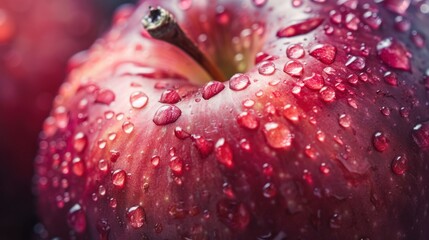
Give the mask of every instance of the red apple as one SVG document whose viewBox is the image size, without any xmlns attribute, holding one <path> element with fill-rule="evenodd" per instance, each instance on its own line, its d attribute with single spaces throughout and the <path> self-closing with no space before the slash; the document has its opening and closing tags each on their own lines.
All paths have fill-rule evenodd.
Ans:
<svg viewBox="0 0 429 240">
<path fill-rule="evenodd" d="M 153 1 L 144 1 L 129 19 L 113 27 L 107 35 L 95 43 L 79 66 L 73 68 L 55 100 L 51 116 L 46 119 L 41 137 L 39 154 L 36 160 L 36 183 L 39 211 L 44 230 L 40 232 L 42 238 L 105 239 L 421 239 L 429 239 L 429 128 L 427 60 L 429 56 L 427 40 L 429 30 L 423 24 L 429 20 L 427 14 L 428 4 L 423 1 L 327 1 L 240 0 L 234 1 Z M 175 17 L 184 34 L 169 31 L 174 24 L 150 29 L 169 15 L 156 7 L 144 21 L 149 32 L 141 28 L 141 20 L 148 12 L 148 6 L 165 8 Z M 216 67 L 224 76 L 216 76 Z"/>
<path fill-rule="evenodd" d="M 0 0 L 0 7 L 0 153 L 0 190 L 2 198 L 0 200 L 0 239 L 29 239 L 35 220 L 31 184 L 33 166 L 32 162 L 37 151 L 37 140 L 41 125 L 48 114 L 54 97 L 66 74 L 68 60 L 72 54 L 87 48 L 108 25 L 112 9 L 109 10 L 94 0 L 36 0 Z"/>
</svg>

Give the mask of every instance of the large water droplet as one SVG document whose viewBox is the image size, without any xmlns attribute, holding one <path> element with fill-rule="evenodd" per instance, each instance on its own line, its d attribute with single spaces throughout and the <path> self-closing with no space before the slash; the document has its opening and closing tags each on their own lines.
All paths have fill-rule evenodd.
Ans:
<svg viewBox="0 0 429 240">
<path fill-rule="evenodd" d="M 72 171 L 75 175 L 80 177 L 81 176 L 84 174 L 85 170 L 85 166 L 83 161 L 78 157 L 77 157 L 73 159 L 72 164 Z"/>
<path fill-rule="evenodd" d="M 410 5 L 411 1 L 412 0 L 384 0 L 383 2 L 389 10 L 390 10 L 398 14 L 403 15 L 406 11 Z"/>
<path fill-rule="evenodd" d="M 290 105 L 292 104 L 287 104 L 283 109 L 283 116 L 287 119 L 293 122 L 295 122 L 299 121 L 299 112 L 296 106 Z"/>
<path fill-rule="evenodd" d="M 134 129 L 134 124 L 128 121 L 127 121 L 123 123 L 122 128 L 125 133 L 128 134 L 132 133 Z"/>
<path fill-rule="evenodd" d="M 381 132 L 376 132 L 373 137 L 373 145 L 376 150 L 380 152 L 383 152 L 388 148 L 390 140 L 389 142 L 389 140 L 385 134 Z"/>
<path fill-rule="evenodd" d="M 117 169 L 119 170 L 115 170 L 112 174 L 112 182 L 115 187 L 120 188 L 120 189 L 124 187 L 126 182 L 126 172 L 123 170 Z"/>
<path fill-rule="evenodd" d="M 253 4 L 257 7 L 261 7 L 265 5 L 268 1 L 269 0 L 252 0 Z"/>
<path fill-rule="evenodd" d="M 410 63 L 410 59 L 409 61 L 410 54 L 406 48 L 402 43 L 397 40 L 391 38 L 387 38 L 380 41 L 377 45 L 377 51 L 378 55 L 383 62 L 390 67 L 398 69 L 407 71 L 411 69 Z"/>
<path fill-rule="evenodd" d="M 323 63 L 327 64 L 331 64 L 334 62 L 336 55 L 336 51 L 337 51 L 336 47 L 333 46 L 329 44 L 317 44 L 310 49 L 310 55 L 312 56 Z"/>
<path fill-rule="evenodd" d="M 87 225 L 85 212 L 80 204 L 74 204 L 70 209 L 67 215 L 67 222 L 71 229 L 72 228 L 75 232 L 79 233 L 83 233 L 86 229 Z"/>
<path fill-rule="evenodd" d="M 273 122 L 269 122 L 264 125 L 264 135 L 268 145 L 273 148 L 276 149 L 287 149 L 291 146 L 293 137 L 288 127 L 282 123 Z"/>
<path fill-rule="evenodd" d="M 220 138 L 216 143 L 215 148 L 215 153 L 218 161 L 223 165 L 229 168 L 232 168 L 233 166 L 233 153 L 230 145 L 226 142 L 224 138 Z"/>
<path fill-rule="evenodd" d="M 221 92 L 225 87 L 226 86 L 222 83 L 217 81 L 211 81 L 205 85 L 202 91 L 202 97 L 206 100 L 210 99 L 211 98 Z"/>
<path fill-rule="evenodd" d="M 130 96 L 130 103 L 133 108 L 140 109 L 144 107 L 145 107 L 149 100 L 146 94 L 140 91 L 139 91 L 132 93 Z"/>
<path fill-rule="evenodd" d="M 358 30 L 360 22 L 360 19 L 353 13 L 348 13 L 345 18 L 345 25 L 347 29 L 354 31 Z"/>
<path fill-rule="evenodd" d="M 182 174 L 183 170 L 183 161 L 180 157 L 176 156 L 174 156 L 170 159 L 169 166 L 171 170 L 174 174 L 178 175 Z"/>
<path fill-rule="evenodd" d="M 322 18 L 310 18 L 290 25 L 284 28 L 280 29 L 277 33 L 277 37 L 281 38 L 284 37 L 292 37 L 300 35 L 305 34 L 315 29 L 323 23 L 324 19 Z"/>
<path fill-rule="evenodd" d="M 248 76 L 244 74 L 234 74 L 236 75 L 232 76 L 229 82 L 229 85 L 230 89 L 237 91 L 239 91 L 243 90 L 249 86 L 250 84 L 250 80 Z"/>
<path fill-rule="evenodd" d="M 395 16 L 395 29 L 401 32 L 405 32 L 409 30 L 411 26 L 411 24 L 409 20 L 401 16 L 397 16 L 396 18 Z"/>
<path fill-rule="evenodd" d="M 365 68 L 366 64 L 366 62 L 364 58 L 356 56 L 353 56 L 349 57 L 345 65 L 346 66 L 351 69 L 354 70 L 363 70 Z"/>
<path fill-rule="evenodd" d="M 303 79 L 303 81 L 306 87 L 313 90 L 320 90 L 324 85 L 324 79 L 322 76 L 322 75 L 316 73 L 312 73 L 312 75 Z"/>
<path fill-rule="evenodd" d="M 377 12 L 368 10 L 363 15 L 363 21 L 369 26 L 373 29 L 376 30 L 379 28 L 382 22 L 381 18 L 379 17 Z"/>
<path fill-rule="evenodd" d="M 397 86 L 398 84 L 398 80 L 396 74 L 388 71 L 384 74 L 384 78 L 385 82 L 393 86 Z"/>
<path fill-rule="evenodd" d="M 274 74 L 275 70 L 275 64 L 273 62 L 269 61 L 267 62 L 263 62 L 259 65 L 258 70 L 258 72 L 262 75 L 268 76 Z"/>
<path fill-rule="evenodd" d="M 141 228 L 145 223 L 145 214 L 144 209 L 140 206 L 136 205 L 138 206 L 134 206 L 128 209 L 127 214 L 127 218 L 130 224 L 133 228 Z"/>
<path fill-rule="evenodd" d="M 180 117 L 182 112 L 181 111 L 179 108 L 173 105 L 162 105 L 157 111 L 154 116 L 153 121 L 156 125 L 166 125 L 175 122 Z"/>
<path fill-rule="evenodd" d="M 181 99 L 181 98 L 177 91 L 173 89 L 168 89 L 162 92 L 159 102 L 163 103 L 172 104 L 178 103 Z"/>
<path fill-rule="evenodd" d="M 253 113 L 249 112 L 241 112 L 237 117 L 237 123 L 241 126 L 245 128 L 253 130 L 258 128 L 259 124 L 259 120 L 258 119 Z"/>
<path fill-rule="evenodd" d="M 303 69 L 303 65 L 300 62 L 292 60 L 293 61 L 288 61 L 285 65 L 283 69 L 284 72 L 294 77 L 301 77 L 303 73 L 304 67 Z"/>
<path fill-rule="evenodd" d="M 267 198 L 274 198 L 277 194 L 277 190 L 275 186 L 271 183 L 266 183 L 263 187 L 263 196 Z"/>
<path fill-rule="evenodd" d="M 339 122 L 340 126 L 343 126 L 341 127 L 347 128 L 351 126 L 351 119 L 349 115 L 345 114 L 341 114 L 339 117 Z"/>
<path fill-rule="evenodd" d="M 288 47 L 286 51 L 287 57 L 291 58 L 292 59 L 297 59 L 302 58 L 305 54 L 304 48 L 303 48 L 301 44 L 293 44 L 289 46 Z"/>
<path fill-rule="evenodd" d="M 392 161 L 391 166 L 393 173 L 398 174 L 396 175 L 401 175 L 405 174 L 408 168 L 408 160 L 406 156 L 404 155 L 398 155 L 400 156 L 396 156 Z"/>
<path fill-rule="evenodd" d="M 250 215 L 247 209 L 244 204 L 228 199 L 224 199 L 217 203 L 217 213 L 219 220 L 230 228 L 234 229 L 241 230 L 245 229 L 248 225 L 250 221 Z"/>
<path fill-rule="evenodd" d="M 180 127 L 179 126 L 175 128 L 174 133 L 176 137 L 182 140 L 190 137 L 191 135 Z"/>
<path fill-rule="evenodd" d="M 74 136 L 73 141 L 73 148 L 74 148 L 76 152 L 80 153 L 86 148 L 87 142 L 88 141 L 86 135 L 84 133 L 80 132 L 79 132 Z"/>
<path fill-rule="evenodd" d="M 425 149 L 429 148 L 429 121 L 421 123 L 420 123 L 414 126 L 412 133 L 412 138 L 413 136 L 414 141 L 420 148 Z"/>
<path fill-rule="evenodd" d="M 191 137 L 195 146 L 199 152 L 202 158 L 204 158 L 211 154 L 213 152 L 214 146 L 213 142 L 201 136 L 197 135 L 192 135 Z"/>
<path fill-rule="evenodd" d="M 327 102 L 331 102 L 334 101 L 335 97 L 335 91 L 332 87 L 326 86 L 325 86 L 321 88 L 319 92 L 321 97 L 323 101 Z"/>
</svg>

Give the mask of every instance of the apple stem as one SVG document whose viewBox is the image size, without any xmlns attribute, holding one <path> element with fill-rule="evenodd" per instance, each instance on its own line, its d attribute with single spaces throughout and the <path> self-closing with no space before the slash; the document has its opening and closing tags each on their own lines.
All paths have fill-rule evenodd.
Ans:
<svg viewBox="0 0 429 240">
<path fill-rule="evenodd" d="M 149 13 L 142 20 L 142 25 L 153 38 L 167 42 L 174 45 L 178 47 L 190 56 L 205 69 L 214 80 L 221 81 L 226 81 L 226 78 L 219 69 L 210 59 L 206 57 L 203 53 L 188 37 L 177 23 L 173 15 L 168 11 L 160 7 L 154 8 L 149 6 Z"/>
</svg>

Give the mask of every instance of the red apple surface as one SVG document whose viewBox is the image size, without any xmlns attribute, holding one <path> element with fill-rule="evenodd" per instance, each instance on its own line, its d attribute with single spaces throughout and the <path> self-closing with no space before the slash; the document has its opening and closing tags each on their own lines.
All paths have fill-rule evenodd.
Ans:
<svg viewBox="0 0 429 240">
<path fill-rule="evenodd" d="M 102 239 L 407 239 L 425 240 L 429 238 L 429 136 L 428 61 L 427 26 L 429 5 L 424 1 L 315 1 L 252 0 L 222 1 L 153 1 L 143 2 L 128 19 L 118 22 L 103 38 L 98 40 L 71 71 L 54 102 L 52 113 L 45 121 L 35 165 L 35 183 L 42 228 L 39 233 L 41 238 Z M 159 6 L 170 11 L 183 31 L 222 73 L 223 77 L 212 77 L 214 71 L 186 51 L 180 34 L 167 37 L 167 41 L 158 40 L 140 24 L 150 6 L 155 7 L 143 22 L 155 25 L 161 19 Z"/>
<path fill-rule="evenodd" d="M 75 53 L 87 48 L 108 27 L 114 2 L 109 0 L 110 6 L 102 5 L 94 0 L 36 0 L 0 0 L 0 7 L 0 153 L 0 192 L 2 197 L 0 201 L 0 239 L 29 239 L 31 231 L 35 221 L 34 206 L 31 190 L 31 181 L 33 173 L 33 159 L 37 152 L 37 139 L 43 121 L 49 113 L 52 101 L 60 85 L 66 76 L 68 59 Z"/>
</svg>

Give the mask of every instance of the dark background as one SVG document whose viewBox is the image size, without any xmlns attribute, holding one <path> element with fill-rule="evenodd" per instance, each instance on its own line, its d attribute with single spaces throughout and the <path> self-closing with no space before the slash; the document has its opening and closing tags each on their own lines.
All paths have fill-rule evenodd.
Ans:
<svg viewBox="0 0 429 240">
<path fill-rule="evenodd" d="M 0 0 L 0 240 L 30 239 L 34 238 L 33 230 L 37 220 L 34 197 L 32 191 L 33 160 L 37 152 L 37 138 L 43 122 L 50 110 L 52 100 L 66 75 L 67 61 L 74 54 L 89 47 L 93 41 L 108 29 L 114 10 L 121 4 L 137 2 L 135 0 Z"/>
</svg>

